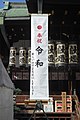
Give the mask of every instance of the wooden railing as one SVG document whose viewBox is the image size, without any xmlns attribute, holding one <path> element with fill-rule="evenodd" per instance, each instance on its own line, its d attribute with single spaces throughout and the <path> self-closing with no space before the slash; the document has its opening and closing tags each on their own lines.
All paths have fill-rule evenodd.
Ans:
<svg viewBox="0 0 80 120">
<path fill-rule="evenodd" d="M 80 106 L 79 101 L 77 95 L 71 95 L 72 99 L 72 101 L 76 102 L 75 103 L 75 107 L 74 105 L 75 109 L 75 111 L 72 111 L 72 115 L 71 113 L 72 116 L 70 120 L 80 120 Z M 19 105 L 25 105 L 25 100 L 29 100 L 29 95 L 17 95 L 16 98 L 16 104 Z M 52 98 L 53 96 L 53 101 L 57 100 L 55 99 L 59 100 L 63 97 L 60 95 L 51 95 Z M 54 113 L 56 114 L 55 111 Z M 67 117 L 66 120 L 68 119 Z M 52 116 L 54 115 L 50 115 Z M 30 109 L 30 111 L 31 111 L 31 110 Z M 31 113 L 30 112 L 30 114 L 31 114 Z M 60 114 L 60 113 L 59 112 L 59 114 Z M 53 117 L 53 118 L 54 118 L 55 117 Z"/>
<path fill-rule="evenodd" d="M 80 120 L 80 105 L 79 100 L 76 94 L 75 96 L 73 96 L 75 103 L 75 114 L 76 112 L 75 116 L 76 114 L 75 120 Z"/>
</svg>

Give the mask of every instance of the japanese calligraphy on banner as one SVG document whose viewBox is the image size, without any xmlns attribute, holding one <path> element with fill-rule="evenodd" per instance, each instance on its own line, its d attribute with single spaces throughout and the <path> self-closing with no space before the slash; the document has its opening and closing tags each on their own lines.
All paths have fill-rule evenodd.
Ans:
<svg viewBox="0 0 80 120">
<path fill-rule="evenodd" d="M 30 99 L 37 99 L 35 100 L 39 99 L 41 100 L 44 99 L 49 99 L 49 89 L 48 85 L 49 87 L 48 80 L 48 15 L 46 14 L 32 14 L 31 17 L 31 73 L 30 78 L 31 76 L 30 83 Z"/>
</svg>

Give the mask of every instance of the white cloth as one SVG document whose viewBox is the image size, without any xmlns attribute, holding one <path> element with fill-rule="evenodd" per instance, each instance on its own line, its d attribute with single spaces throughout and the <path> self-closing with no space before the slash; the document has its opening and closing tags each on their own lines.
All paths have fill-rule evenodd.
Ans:
<svg viewBox="0 0 80 120">
<path fill-rule="evenodd" d="M 48 76 L 48 15 L 46 14 L 32 14 L 31 17 L 31 72 L 30 87 L 30 99 L 48 99 L 49 97 Z"/>
</svg>

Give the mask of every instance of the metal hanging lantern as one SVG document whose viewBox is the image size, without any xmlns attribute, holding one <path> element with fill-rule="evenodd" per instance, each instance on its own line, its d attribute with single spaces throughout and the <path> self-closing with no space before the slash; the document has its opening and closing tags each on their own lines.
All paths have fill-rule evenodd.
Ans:
<svg viewBox="0 0 80 120">
<path fill-rule="evenodd" d="M 54 47 L 54 43 L 51 43 L 51 41 L 49 41 L 48 46 L 48 64 L 54 65 L 55 63 L 55 54 Z"/>
<path fill-rule="evenodd" d="M 66 65 L 66 45 L 65 44 L 61 42 L 57 42 L 56 47 L 56 54 L 55 61 L 55 65 L 59 66 L 63 66 Z"/>
<path fill-rule="evenodd" d="M 10 47 L 10 51 L 9 62 L 9 66 L 15 66 L 16 64 L 16 51 L 15 47 Z"/>
<path fill-rule="evenodd" d="M 28 51 L 28 65 L 32 64 L 31 63 L 31 48 L 29 46 Z"/>
<path fill-rule="evenodd" d="M 24 47 L 20 47 L 19 52 L 19 65 L 22 66 L 26 66 L 26 49 Z"/>
<path fill-rule="evenodd" d="M 77 44 L 69 44 L 69 51 L 68 49 L 69 53 L 69 64 L 77 64 L 78 62 L 78 53 Z"/>
</svg>

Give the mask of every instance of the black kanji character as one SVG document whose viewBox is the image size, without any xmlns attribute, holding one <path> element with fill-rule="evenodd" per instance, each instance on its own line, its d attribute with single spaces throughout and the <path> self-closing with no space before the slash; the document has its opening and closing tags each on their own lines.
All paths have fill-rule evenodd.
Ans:
<svg viewBox="0 0 80 120">
<path fill-rule="evenodd" d="M 38 59 L 35 66 L 39 67 L 37 66 L 43 66 L 43 62 L 39 62 L 41 61 Z"/>
<path fill-rule="evenodd" d="M 38 55 L 42 53 L 43 49 L 42 48 L 41 49 L 39 45 L 36 50 L 37 52 L 38 50 Z"/>
</svg>

